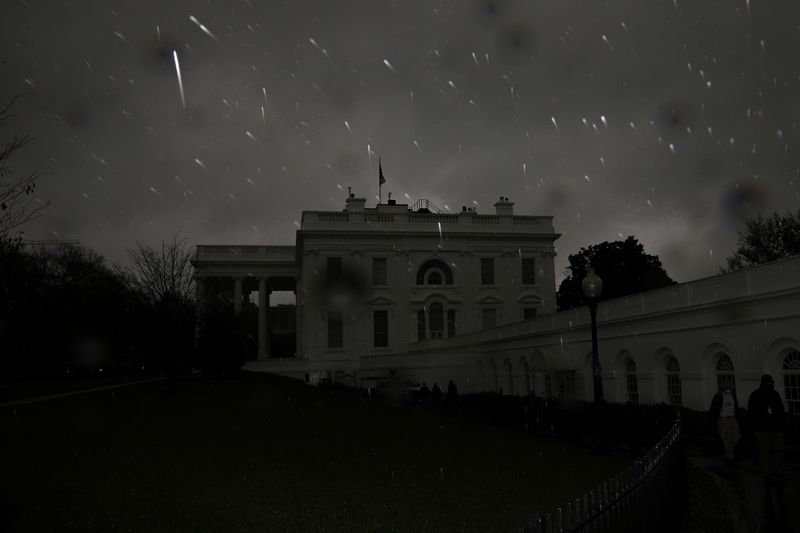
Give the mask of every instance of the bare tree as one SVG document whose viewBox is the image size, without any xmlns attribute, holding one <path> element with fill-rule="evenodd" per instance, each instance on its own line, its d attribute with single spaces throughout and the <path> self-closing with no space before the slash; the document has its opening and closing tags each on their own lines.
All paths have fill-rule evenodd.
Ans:
<svg viewBox="0 0 800 533">
<path fill-rule="evenodd" d="M 28 135 L 19 136 L 15 135 L 0 148 L 0 240 L 5 240 L 11 232 L 26 223 L 42 215 L 43 211 L 50 205 L 50 200 L 42 201 L 34 195 L 37 182 L 42 174 L 13 175 L 8 163 L 12 157 L 34 139 Z M 4 126 L 14 115 L 11 110 L 18 97 L 14 97 L 7 105 L 0 110 L 0 127 Z"/>
<path fill-rule="evenodd" d="M 191 253 L 187 246 L 187 239 L 180 236 L 178 231 L 169 243 L 162 241 L 160 250 L 155 249 L 148 245 L 137 242 L 137 248 L 128 250 L 131 263 L 126 272 L 132 285 L 144 293 L 154 302 L 163 302 L 174 299 L 183 302 L 191 301 L 193 297 L 193 284 L 191 258 Z"/>
</svg>

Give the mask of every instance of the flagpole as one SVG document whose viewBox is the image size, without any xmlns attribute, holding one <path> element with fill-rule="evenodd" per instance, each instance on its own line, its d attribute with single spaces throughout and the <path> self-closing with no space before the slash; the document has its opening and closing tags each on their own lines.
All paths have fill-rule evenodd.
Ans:
<svg viewBox="0 0 800 533">
<path fill-rule="evenodd" d="M 382 202 L 382 183 L 380 179 L 380 174 L 379 177 L 379 204 L 383 203 Z M 379 171 L 380 173 L 381 165 L 381 159 L 379 156 Z"/>
</svg>

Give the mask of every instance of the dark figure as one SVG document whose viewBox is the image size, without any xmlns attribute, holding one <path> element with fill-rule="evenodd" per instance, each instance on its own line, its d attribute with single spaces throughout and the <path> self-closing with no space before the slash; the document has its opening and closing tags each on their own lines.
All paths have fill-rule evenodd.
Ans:
<svg viewBox="0 0 800 533">
<path fill-rule="evenodd" d="M 785 409 L 779 393 L 775 391 L 773 378 L 766 374 L 761 377 L 760 387 L 750 394 L 748 405 L 748 422 L 755 434 L 760 454 L 761 467 L 765 475 L 765 480 L 769 483 L 783 480 L 782 467 L 784 444 L 783 427 L 785 419 Z"/>
<path fill-rule="evenodd" d="M 430 394 L 430 390 L 427 386 L 425 382 L 424 381 L 419 391 L 419 396 L 422 403 L 426 402 Z"/>
<path fill-rule="evenodd" d="M 739 425 L 736 418 L 736 414 L 739 408 L 737 397 L 731 387 L 726 385 L 719 388 L 718 392 L 714 395 L 709 412 L 709 416 L 712 422 L 715 426 L 723 444 L 725 466 L 732 466 L 735 458 L 735 449 L 741 437 Z"/>
<path fill-rule="evenodd" d="M 440 401 L 442 396 L 442 392 L 437 383 L 434 382 L 432 390 L 432 397 L 434 401 L 438 402 Z"/>
<path fill-rule="evenodd" d="M 448 394 L 447 392 L 448 407 L 449 411 L 454 415 L 458 415 L 458 410 L 457 406 L 458 400 L 458 391 L 456 386 L 451 379 L 448 384 Z"/>
</svg>

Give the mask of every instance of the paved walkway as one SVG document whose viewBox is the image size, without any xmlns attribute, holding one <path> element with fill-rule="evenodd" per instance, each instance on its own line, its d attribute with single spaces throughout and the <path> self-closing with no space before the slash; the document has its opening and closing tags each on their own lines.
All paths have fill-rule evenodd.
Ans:
<svg viewBox="0 0 800 533">
<path fill-rule="evenodd" d="M 797 463 L 797 454 L 787 454 L 784 473 L 787 479 L 785 483 L 778 485 L 767 484 L 751 458 L 745 458 L 737 468 L 725 468 L 720 457 L 716 458 L 694 455 L 690 452 L 689 461 L 707 470 L 717 482 L 729 508 L 734 521 L 735 533 L 775 533 L 800 532 L 800 470 Z"/>
<path fill-rule="evenodd" d="M 130 386 L 157 381 L 165 380 L 164 376 L 147 379 L 111 385 L 67 392 L 43 396 L 28 398 L 0 403 L 0 408 L 5 407 L 26 404 L 35 403 L 75 395 Z"/>
</svg>

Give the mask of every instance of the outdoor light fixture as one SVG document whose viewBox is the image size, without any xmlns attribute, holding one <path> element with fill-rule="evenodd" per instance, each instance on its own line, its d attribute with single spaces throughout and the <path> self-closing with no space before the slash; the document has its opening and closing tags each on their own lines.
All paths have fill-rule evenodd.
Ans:
<svg viewBox="0 0 800 533">
<path fill-rule="evenodd" d="M 582 291 L 587 298 L 591 317 L 592 349 L 592 363 L 594 398 L 594 403 L 599 407 L 603 401 L 602 379 L 598 351 L 596 319 L 597 300 L 602 294 L 603 283 L 601 278 L 597 276 L 593 268 L 589 268 L 587 275 L 582 281 Z"/>
</svg>

